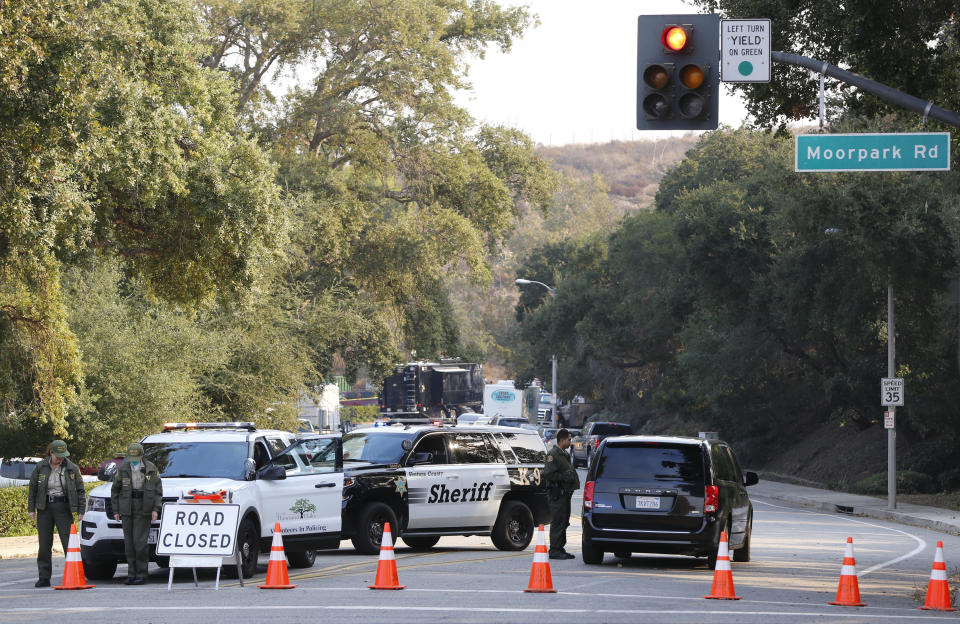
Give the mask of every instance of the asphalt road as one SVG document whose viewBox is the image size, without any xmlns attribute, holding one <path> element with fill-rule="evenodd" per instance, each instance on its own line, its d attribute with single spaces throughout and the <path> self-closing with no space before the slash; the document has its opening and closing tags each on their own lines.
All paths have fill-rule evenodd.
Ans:
<svg viewBox="0 0 960 624">
<path fill-rule="evenodd" d="M 938 539 L 944 541 L 948 572 L 960 563 L 960 538 L 884 522 L 816 512 L 755 498 L 753 561 L 732 565 L 738 601 L 705 600 L 714 574 L 695 558 L 636 555 L 625 561 L 608 554 L 601 566 L 586 566 L 580 559 L 550 562 L 556 594 L 526 594 L 533 549 L 518 553 L 496 551 L 487 538 L 443 538 L 435 550 L 421 554 L 398 545 L 396 552 L 400 582 L 408 587 L 402 591 L 373 591 L 366 588 L 374 579 L 378 557 L 356 555 L 347 542 L 339 551 L 320 553 L 313 569 L 289 571 L 296 589 L 268 591 L 255 588 L 265 577 L 267 558 L 263 556 L 258 575 L 243 587 L 234 579 L 222 579 L 221 589 L 215 592 L 213 571 L 200 571 L 200 587 L 195 589 L 189 570 L 178 570 L 171 593 L 166 590 L 167 571 L 152 565 L 149 586 L 124 587 L 125 566 L 120 566 L 115 582 L 99 582 L 93 590 L 65 592 L 32 588 L 37 574 L 34 560 L 0 560 L 0 622 L 122 622 L 268 622 L 332 617 L 336 622 L 535 622 L 555 619 L 559 610 L 567 621 L 612 622 L 788 622 L 907 622 L 925 620 L 957 621 L 956 613 L 919 611 Z M 846 537 L 853 536 L 861 596 L 867 607 L 858 608 L 827 605 L 835 597 Z M 568 532 L 569 550 L 579 554 L 579 517 Z M 62 559 L 56 563 L 55 575 L 62 574 Z"/>
</svg>

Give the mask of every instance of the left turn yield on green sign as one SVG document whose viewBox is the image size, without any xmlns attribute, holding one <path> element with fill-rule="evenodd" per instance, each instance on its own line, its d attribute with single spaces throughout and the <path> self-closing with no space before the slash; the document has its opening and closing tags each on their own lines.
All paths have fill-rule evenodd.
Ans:
<svg viewBox="0 0 960 624">
<path fill-rule="evenodd" d="M 856 172 L 879 171 L 950 171 L 950 133 L 865 133 L 861 134 L 808 134 L 795 136 L 795 172 Z"/>
</svg>

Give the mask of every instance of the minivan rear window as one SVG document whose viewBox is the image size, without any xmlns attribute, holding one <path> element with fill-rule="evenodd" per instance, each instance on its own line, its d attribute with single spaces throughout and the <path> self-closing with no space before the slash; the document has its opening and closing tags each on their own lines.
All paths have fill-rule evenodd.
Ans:
<svg viewBox="0 0 960 624">
<path fill-rule="evenodd" d="M 595 424 L 591 432 L 594 435 L 628 435 L 632 433 L 632 428 L 628 424 L 608 423 L 603 424 Z"/>
<path fill-rule="evenodd" d="M 703 482 L 703 462 L 700 445 L 683 444 L 657 444 L 635 443 L 627 444 L 607 445 L 599 459 L 596 478 L 641 480 Z"/>
</svg>

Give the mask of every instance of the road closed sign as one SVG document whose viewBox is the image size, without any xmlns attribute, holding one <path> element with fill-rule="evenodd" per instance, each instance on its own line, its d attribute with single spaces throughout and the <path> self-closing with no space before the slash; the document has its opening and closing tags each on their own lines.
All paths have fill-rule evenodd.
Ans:
<svg viewBox="0 0 960 624">
<path fill-rule="evenodd" d="M 183 503 L 165 503 L 163 509 L 156 550 L 158 555 L 204 555 L 224 557 L 233 557 L 235 552 L 240 506 L 231 504 Z"/>
</svg>

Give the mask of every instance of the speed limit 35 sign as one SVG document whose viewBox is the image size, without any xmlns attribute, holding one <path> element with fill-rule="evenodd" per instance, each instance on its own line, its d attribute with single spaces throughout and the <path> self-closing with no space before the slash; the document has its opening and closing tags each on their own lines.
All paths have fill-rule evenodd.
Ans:
<svg viewBox="0 0 960 624">
<path fill-rule="evenodd" d="M 903 378 L 881 378 L 881 405 L 886 406 L 904 406 L 904 382 Z"/>
</svg>

